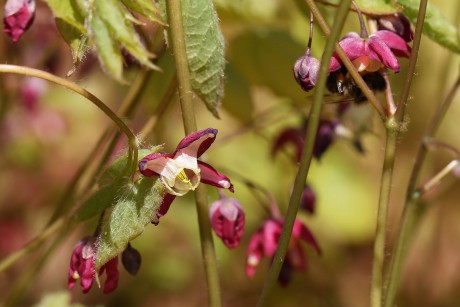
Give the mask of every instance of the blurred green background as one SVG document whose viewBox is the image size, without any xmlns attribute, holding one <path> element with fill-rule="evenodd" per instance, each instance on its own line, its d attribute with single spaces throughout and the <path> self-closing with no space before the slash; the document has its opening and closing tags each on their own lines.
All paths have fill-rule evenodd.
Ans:
<svg viewBox="0 0 460 307">
<path fill-rule="evenodd" d="M 219 170 L 238 173 L 272 192 L 282 211 L 286 210 L 297 167 L 287 155 L 280 154 L 273 158 L 270 153 L 274 137 L 285 127 L 300 125 L 300 113 L 307 114 L 312 94 L 303 92 L 292 77 L 292 64 L 305 50 L 309 32 L 308 13 L 305 3 L 296 0 L 237 1 L 215 0 L 226 43 L 226 73 L 225 94 L 219 120 L 214 118 L 198 100 L 196 104 L 198 128 L 219 128 L 217 140 L 204 158 Z M 286 287 L 277 287 L 271 297 L 271 306 L 368 306 L 371 274 L 372 250 L 383 150 L 383 127 L 375 115 L 367 120 L 372 132 L 363 135 L 364 155 L 359 154 L 346 141 L 337 140 L 319 161 L 313 161 L 308 180 L 317 195 L 316 213 L 312 216 L 300 213 L 300 217 L 316 236 L 323 251 L 321 258 L 309 246 L 303 245 L 308 261 L 308 271 L 295 273 L 292 282 Z M 40 101 L 39 119 L 32 120 L 19 102 L 17 93 L 24 77 L 2 76 L 1 100 L 8 107 L 2 110 L 0 137 L 0 256 L 4 257 L 41 232 L 53 211 L 57 201 L 109 122 L 99 110 L 68 90 L 49 84 Z M 119 287 L 113 294 L 103 295 L 95 286 L 88 295 L 83 295 L 78 287 L 70 291 L 71 301 L 90 306 L 206 306 L 207 299 L 193 195 L 177 199 L 158 227 L 150 226 L 132 245 L 142 253 L 142 265 L 138 276 L 132 277 L 122 270 Z M 460 184 L 450 175 L 442 184 L 424 198 L 427 210 L 417 230 L 405 264 L 401 287 L 402 306 L 460 306 Z M 390 208 L 389 252 L 392 246 L 403 204 L 405 190 L 418 144 L 437 104 L 441 102 L 458 75 L 459 57 L 423 36 L 407 112 L 406 129 L 399 139 Z M 235 197 L 243 204 L 246 214 L 246 230 L 240 246 L 230 251 L 215 237 L 224 306 L 255 306 L 271 261 L 264 259 L 252 280 L 245 277 L 245 254 L 249 239 L 267 216 L 255 197 L 256 193 L 234 178 Z M 34 25 L 18 44 L 12 45 L 3 34 L 0 39 L 1 62 L 43 68 L 43 59 L 48 57 L 47 50 L 53 47 L 54 73 L 62 77 L 71 67 L 70 53 L 56 31 L 48 8 L 40 1 Z M 50 294 L 66 291 L 66 280 L 71 251 L 80 238 L 93 232 L 96 220 L 78 226 L 67 236 L 22 298 L 22 305 L 34 305 Z M 73 79 L 93 93 L 113 109 L 117 108 L 128 88 L 111 80 L 102 72 L 93 56 L 88 55 L 81 72 Z M 164 73 L 153 73 L 135 116 L 125 120 L 137 134 L 155 109 L 172 75 L 172 60 L 167 53 L 158 62 Z M 169 152 L 183 136 L 180 110 L 176 98 L 156 125 L 145 145 L 164 143 Z M 460 109 L 458 95 L 436 138 L 459 149 L 460 145 L 458 121 Z M 30 274 L 22 269 L 24 265 L 38 260 L 33 254 L 0 276 L 0 293 L 7 294 L 22 277 Z M 428 178 L 450 161 L 451 157 L 443 151 L 430 153 L 422 177 Z M 432 4 L 439 6 L 449 20 L 458 26 L 460 2 L 452 0 L 432 0 Z M 390 75 L 394 94 L 398 99 L 408 60 L 401 59 L 401 73 Z M 324 42 L 324 35 L 315 27 L 313 55 L 320 58 Z M 350 14 L 343 33 L 359 30 L 356 14 Z M 335 8 L 320 6 L 331 24 Z M 218 198 L 215 188 L 208 188 L 210 203 Z M 113 156 L 119 156 L 126 146 L 124 139 Z M 45 251 L 50 244 L 44 244 L 40 249 Z"/>
</svg>

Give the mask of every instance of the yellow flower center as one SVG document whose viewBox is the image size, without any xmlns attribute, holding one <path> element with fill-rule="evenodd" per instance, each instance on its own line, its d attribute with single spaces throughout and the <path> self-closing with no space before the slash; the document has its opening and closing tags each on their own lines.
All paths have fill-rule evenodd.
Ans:
<svg viewBox="0 0 460 307">
<path fill-rule="evenodd" d="M 192 184 L 190 180 L 186 174 L 183 168 L 178 174 L 177 173 L 176 179 L 185 184 L 189 185 L 191 188 Z"/>
</svg>

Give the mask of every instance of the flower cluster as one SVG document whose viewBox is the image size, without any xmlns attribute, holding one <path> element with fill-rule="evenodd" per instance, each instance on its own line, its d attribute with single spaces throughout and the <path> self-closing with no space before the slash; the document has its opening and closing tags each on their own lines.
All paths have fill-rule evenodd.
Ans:
<svg viewBox="0 0 460 307">
<path fill-rule="evenodd" d="M 5 33 L 11 37 L 11 39 L 14 43 L 18 42 L 21 37 L 24 33 L 31 25 L 34 18 L 36 5 L 34 0 L 8 0 L 5 5 L 4 10 L 4 23 L 5 27 L 3 31 Z"/>
</svg>

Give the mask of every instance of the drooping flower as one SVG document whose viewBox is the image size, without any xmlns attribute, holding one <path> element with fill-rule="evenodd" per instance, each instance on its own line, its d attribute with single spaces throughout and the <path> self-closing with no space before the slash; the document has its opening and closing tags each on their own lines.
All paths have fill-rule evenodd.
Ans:
<svg viewBox="0 0 460 307">
<path fill-rule="evenodd" d="M 270 218 L 264 222 L 262 226 L 252 237 L 248 246 L 246 258 L 246 274 L 250 279 L 254 276 L 256 268 L 263 257 L 273 258 L 276 251 L 281 234 L 284 221 L 274 218 Z M 310 231 L 300 220 L 295 219 L 292 234 L 285 260 L 285 264 L 283 267 L 284 273 L 280 277 L 279 281 L 284 285 L 289 282 L 289 278 L 284 278 L 292 274 L 286 274 L 293 270 L 306 270 L 306 258 L 300 242 L 303 241 L 311 245 L 316 250 L 318 254 L 322 254 L 320 248 L 316 240 Z"/>
<path fill-rule="evenodd" d="M 182 196 L 191 191 L 195 190 L 200 182 L 221 188 L 228 189 L 233 192 L 233 186 L 229 178 L 218 172 L 211 166 L 201 161 L 197 160 L 213 143 L 217 134 L 217 129 L 208 128 L 193 133 L 183 138 L 173 153 L 153 153 L 143 158 L 139 163 L 139 170 L 145 176 L 152 176 L 157 175 L 165 187 L 167 191 L 159 210 L 157 213 L 158 218 L 166 214 L 175 196 Z"/>
<path fill-rule="evenodd" d="M 75 286 L 76 281 L 80 278 L 80 283 L 83 293 L 87 293 L 91 289 L 95 276 L 95 254 L 96 252 L 94 242 L 95 244 L 95 237 L 86 237 L 79 242 L 75 247 L 72 253 L 69 272 L 68 275 L 68 288 L 71 289 Z M 118 284 L 119 275 L 118 266 L 118 257 L 115 257 L 106 263 L 99 271 L 99 275 L 101 275 L 105 272 L 107 276 L 106 280 L 104 284 L 103 292 L 107 294 L 115 290 Z"/>
<path fill-rule="evenodd" d="M 238 246 L 243 235 L 245 220 L 245 215 L 242 207 L 236 199 L 226 197 L 222 192 L 220 199 L 213 203 L 210 209 L 210 215 L 211 225 L 218 237 L 220 237 L 224 243 L 229 248 L 234 248 Z"/>
<path fill-rule="evenodd" d="M 411 42 L 414 37 L 414 33 L 411 27 L 410 22 L 404 14 L 400 13 L 395 13 L 388 15 L 384 15 L 378 18 L 377 26 L 379 30 L 387 30 L 393 32 L 397 34 L 401 37 L 407 42 Z"/>
<path fill-rule="evenodd" d="M 386 67 L 396 72 L 400 71 L 400 65 L 396 57 L 410 57 L 411 47 L 407 44 L 405 40 L 395 33 L 385 30 L 381 30 L 372 34 L 367 38 L 363 38 L 358 34 L 354 32 L 350 32 L 342 38 L 339 44 L 343 49 L 348 58 L 352 61 L 355 67 L 361 72 L 373 72 L 377 71 L 381 68 Z M 337 53 L 334 53 L 329 65 L 329 71 L 332 72 L 339 70 L 343 65 Z"/>
<path fill-rule="evenodd" d="M 4 28 L 3 32 L 10 36 L 12 41 L 15 43 L 19 40 L 25 31 L 30 27 L 32 23 L 34 18 L 36 5 L 34 0 L 8 0 L 5 5 L 4 10 Z"/>
<path fill-rule="evenodd" d="M 284 146 L 289 143 L 291 143 L 295 146 L 296 150 L 296 158 L 298 163 L 300 160 L 304 144 L 305 129 L 307 129 L 303 127 L 301 128 L 288 128 L 282 131 L 276 139 L 272 148 L 272 154 L 273 156 Z M 313 155 L 319 160 L 332 143 L 334 139 L 335 134 L 334 130 L 338 123 L 337 121 L 333 120 L 320 120 L 317 132 L 313 151 Z"/>
<path fill-rule="evenodd" d="M 311 55 L 310 49 L 307 49 L 307 53 L 296 60 L 293 70 L 295 79 L 304 91 L 309 91 L 314 88 L 317 82 L 318 75 L 320 66 L 320 61 Z"/>
</svg>

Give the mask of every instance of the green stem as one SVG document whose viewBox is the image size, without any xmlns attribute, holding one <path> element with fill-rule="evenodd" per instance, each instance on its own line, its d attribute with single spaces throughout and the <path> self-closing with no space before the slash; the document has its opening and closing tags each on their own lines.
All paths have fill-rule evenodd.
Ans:
<svg viewBox="0 0 460 307">
<path fill-rule="evenodd" d="M 132 132 L 120 118 L 104 103 L 90 92 L 70 81 L 66 80 L 44 71 L 27 67 L 12 65 L 0 64 L 0 72 L 7 73 L 11 73 L 25 75 L 39 78 L 58 84 L 67 88 L 88 99 L 102 111 L 124 132 L 128 139 L 130 148 L 129 155 L 129 159 L 131 159 L 131 168 L 130 170 L 131 178 L 132 180 L 137 167 L 138 151 L 138 147 L 135 135 Z"/>
<path fill-rule="evenodd" d="M 386 120 L 386 113 L 380 102 L 377 98 L 372 90 L 368 86 L 365 82 L 360 74 L 338 43 L 335 43 L 335 50 L 338 55 L 347 69 L 351 76 L 368 100 L 373 106 L 378 113 L 383 122 Z M 326 37 L 327 39 L 330 34 L 330 30 L 328 25 L 316 5 L 314 0 L 305 0 L 315 18 L 315 20 Z"/>
<path fill-rule="evenodd" d="M 374 248 L 372 271 L 371 296 L 371 307 L 377 307 L 382 305 L 383 275 L 383 269 L 385 253 L 386 226 L 391 188 L 395 158 L 396 144 L 398 132 L 398 123 L 396 122 L 394 117 L 390 117 L 386 124 L 386 139 L 383 168 L 381 179 L 376 230 Z"/>
<path fill-rule="evenodd" d="M 181 1 L 173 0 L 166 1 L 171 37 L 171 44 L 177 72 L 178 86 L 180 102 L 185 133 L 187 135 L 197 130 L 197 126 L 193 106 L 193 91 L 190 82 L 190 76 L 186 52 L 185 35 L 183 26 Z M 208 287 L 208 298 L 210 306 L 217 307 L 222 305 L 221 301 L 219 279 L 217 264 L 208 210 L 206 188 L 201 184 L 196 191 L 195 195 L 203 259 Z"/>
<path fill-rule="evenodd" d="M 313 149 L 321 113 L 323 97 L 325 89 L 329 63 L 333 53 L 335 44 L 339 36 L 345 22 L 350 6 L 351 0 L 342 0 L 334 18 L 335 21 L 324 50 L 321 61 L 317 86 L 315 90 L 313 104 L 310 113 L 305 140 L 307 140 L 304 145 L 299 169 L 295 180 L 293 192 L 291 196 L 282 231 L 276 252 L 273 258 L 272 264 L 262 292 L 258 302 L 258 306 L 263 306 L 267 304 L 269 295 L 276 283 L 284 261 L 292 232 L 293 225 L 298 211 L 301 196 L 308 172 L 313 154 Z M 317 19 L 322 17 L 315 16 Z"/>
<path fill-rule="evenodd" d="M 387 282 L 387 287 L 385 298 L 385 307 L 392 307 L 396 297 L 404 256 L 409 244 L 410 234 L 418 222 L 419 218 L 419 213 L 421 210 L 420 206 L 416 201 L 420 198 L 420 193 L 415 189 L 418 181 L 421 169 L 427 153 L 427 149 L 422 140 L 419 146 L 411 176 L 406 193 L 406 202 L 403 210 L 403 214 L 401 220 L 401 224 L 398 232 L 397 239 L 390 265 L 390 271 Z M 424 139 L 431 139 L 436 133 L 449 107 L 452 103 L 456 93 L 460 86 L 460 74 L 455 83 L 449 92 L 442 104 L 439 105 L 425 133 Z"/>
</svg>

